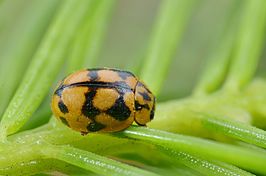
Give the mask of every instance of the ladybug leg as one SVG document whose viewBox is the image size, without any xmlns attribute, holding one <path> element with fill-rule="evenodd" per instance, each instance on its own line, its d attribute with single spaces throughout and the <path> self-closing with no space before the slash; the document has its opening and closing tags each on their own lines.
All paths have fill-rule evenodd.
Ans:
<svg viewBox="0 0 266 176">
<path fill-rule="evenodd" d="M 84 136 L 88 134 L 88 132 L 85 132 L 81 131 L 81 135 Z"/>
</svg>

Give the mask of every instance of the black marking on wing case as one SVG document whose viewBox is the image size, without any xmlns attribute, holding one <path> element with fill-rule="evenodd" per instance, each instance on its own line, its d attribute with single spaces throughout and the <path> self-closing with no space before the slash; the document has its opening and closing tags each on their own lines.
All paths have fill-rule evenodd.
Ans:
<svg viewBox="0 0 266 176">
<path fill-rule="evenodd" d="M 120 78 L 124 80 L 125 80 L 129 77 L 133 77 L 134 75 L 132 73 L 121 71 L 119 71 L 117 72 Z"/>
<path fill-rule="evenodd" d="M 120 96 L 115 102 L 115 104 L 110 108 L 106 111 L 107 114 L 111 116 L 117 120 L 121 121 L 125 120 L 130 117 L 131 111 L 126 105 L 123 99 L 123 96 Z"/>
<path fill-rule="evenodd" d="M 101 111 L 95 107 L 93 105 L 93 99 L 96 94 L 96 90 L 90 90 L 89 92 L 85 93 L 85 99 L 86 99 L 83 106 L 82 107 L 82 113 L 87 117 L 91 119 L 95 119 L 93 118 L 102 112 Z"/>
<path fill-rule="evenodd" d="M 105 126 L 105 125 L 102 124 L 94 121 L 95 122 L 91 122 L 87 127 L 88 131 L 93 132 L 99 131 L 100 130 L 106 127 Z"/>
<path fill-rule="evenodd" d="M 58 103 L 58 106 L 61 112 L 65 114 L 69 112 L 67 107 L 61 99 Z"/>
<path fill-rule="evenodd" d="M 69 127 L 68 121 L 64 118 L 63 117 L 59 117 L 62 123 Z"/>
<path fill-rule="evenodd" d="M 95 82 L 98 80 L 99 80 L 98 71 L 96 70 L 93 70 L 89 71 L 88 75 L 90 79 L 90 81 Z"/>
<path fill-rule="evenodd" d="M 118 69 L 114 68 L 93 68 L 91 69 L 86 69 L 89 71 L 95 71 L 108 70 L 120 73 L 125 73 L 134 77 L 136 76 L 132 73 L 128 71 Z"/>
<path fill-rule="evenodd" d="M 150 94 L 152 94 L 150 90 L 140 81 L 138 81 L 137 86 L 138 88 L 138 86 L 141 87 L 145 88 Z"/>
<path fill-rule="evenodd" d="M 143 98 L 143 99 L 147 101 L 151 101 L 151 97 L 145 92 L 138 92 L 138 94 L 140 94 Z"/>
</svg>

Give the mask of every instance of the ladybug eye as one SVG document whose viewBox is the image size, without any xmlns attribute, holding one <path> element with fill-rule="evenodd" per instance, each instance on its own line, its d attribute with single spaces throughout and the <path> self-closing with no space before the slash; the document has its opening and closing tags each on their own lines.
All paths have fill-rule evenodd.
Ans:
<svg viewBox="0 0 266 176">
<path fill-rule="evenodd" d="M 150 109 L 148 105 L 148 104 L 141 105 L 143 104 L 141 104 L 137 101 L 135 101 L 135 110 L 137 110 L 138 111 L 143 109 L 144 108 L 148 110 L 150 110 Z"/>
<path fill-rule="evenodd" d="M 135 101 L 135 110 L 141 110 L 143 108 L 141 104 L 140 105 L 138 101 Z"/>
</svg>

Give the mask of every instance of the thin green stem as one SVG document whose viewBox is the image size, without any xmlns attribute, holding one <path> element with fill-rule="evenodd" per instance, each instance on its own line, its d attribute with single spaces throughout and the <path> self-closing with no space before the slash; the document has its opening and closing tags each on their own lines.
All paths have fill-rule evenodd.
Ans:
<svg viewBox="0 0 266 176">
<path fill-rule="evenodd" d="M 13 167 L 13 168 L 21 163 L 26 163 L 33 164 L 29 161 L 33 161 L 37 159 L 52 158 L 60 160 L 74 165 L 87 170 L 97 173 L 101 175 L 139 175 L 156 176 L 156 174 L 125 164 L 95 154 L 90 152 L 78 149 L 68 146 L 53 146 L 44 144 L 40 144 L 42 141 L 38 141 L 31 144 L 27 143 L 28 145 L 19 144 L 10 146 L 9 147 L 5 146 L 6 150 L 0 152 L 10 152 L 10 155 L 0 154 L 6 157 L 0 158 L 0 171 L 7 172 L 9 167 Z M 18 153 L 20 157 L 16 157 Z"/>
<path fill-rule="evenodd" d="M 154 93 L 158 94 L 166 75 L 171 62 L 174 57 L 178 43 L 179 43 L 185 27 L 188 20 L 187 20 L 196 1 L 192 0 L 185 0 L 187 1 L 177 0 L 174 1 L 170 0 L 164 0 L 166 1 L 161 1 L 161 5 L 157 21 L 156 22 L 149 46 L 148 50 L 148 54 L 145 59 L 141 72 L 140 76 L 149 86 Z"/>
<path fill-rule="evenodd" d="M 40 145 L 36 141 L 32 143 L 27 143 L 27 145 L 10 143 L 11 144 L 5 144 L 0 146 L 0 153 L 2 157 L 0 159 L 0 169 L 4 170 L 5 168 L 12 167 L 19 164 L 20 163 L 26 162 L 37 159 L 38 158 L 40 159 L 42 156 L 40 151 L 41 151 Z"/>
<path fill-rule="evenodd" d="M 225 86 L 225 88 L 231 91 L 235 91 L 242 88 L 250 81 L 256 70 L 257 64 L 258 64 L 262 49 L 265 36 L 266 22 L 266 1 L 262 0 L 251 0 L 253 1 L 245 0 L 245 7 L 241 25 L 240 25 L 238 34 L 239 34 L 236 45 L 235 54 L 233 62 L 231 67 L 229 73 Z"/>
<path fill-rule="evenodd" d="M 60 173 L 68 175 L 79 175 L 77 174 L 84 175 L 95 175 L 95 173 L 90 172 L 74 166 L 64 162 L 58 160 L 50 159 L 40 159 L 36 160 L 26 161 L 13 165 L 8 166 L 10 167 L 0 168 L 0 174 L 3 175 L 32 175 L 42 173 L 44 172 L 48 174 L 49 173 L 55 171 L 59 174 Z"/>
<path fill-rule="evenodd" d="M 237 155 L 243 155 L 243 157 L 240 156 L 240 166 L 242 166 L 244 161 L 245 162 L 251 158 L 257 158 L 258 154 L 252 150 L 246 150 L 242 148 L 236 148 L 233 146 L 225 145 L 225 149 L 223 144 L 219 144 L 191 137 L 186 137 L 181 135 L 177 135 L 169 133 L 158 131 L 150 130 L 141 128 L 132 127 L 129 129 L 129 133 L 141 133 L 137 135 L 146 135 L 161 139 L 169 141 L 167 145 L 163 145 L 167 143 L 165 143 L 159 140 L 153 139 L 154 140 L 159 141 L 160 144 L 154 142 L 159 145 L 162 144 L 165 148 L 170 146 L 171 150 L 183 150 L 187 152 L 194 152 L 197 156 L 203 147 L 203 152 L 200 156 L 204 158 L 209 158 L 213 157 L 217 159 L 223 159 L 222 154 L 225 150 L 229 152 L 227 156 L 224 160 L 230 163 L 235 164 L 235 159 L 239 159 Z M 40 129 L 22 133 L 21 135 L 17 135 L 17 137 L 10 140 L 16 143 L 30 143 L 37 140 L 45 140 L 54 143 L 60 144 L 67 143 L 82 139 L 90 141 L 94 141 L 93 138 L 95 137 L 98 139 L 103 138 L 104 141 L 110 139 L 105 139 L 103 135 L 95 134 L 98 136 L 94 136 L 94 134 L 90 134 L 90 136 L 87 136 L 86 139 L 79 134 L 67 128 L 60 124 L 57 124 L 60 126 L 54 126 L 52 122 L 51 124 L 41 127 Z M 261 158 L 256 162 L 262 162 L 264 158 L 260 151 Z M 177 145 L 181 147 L 173 148 L 171 142 L 173 142 Z M 234 153 L 234 160 L 230 160 L 230 156 Z M 211 152 L 216 153 L 221 153 L 219 154 L 213 156 Z M 88 147 L 92 149 L 96 147 L 90 146 Z M 167 135 L 170 139 L 165 138 Z M 237 161 L 235 165 L 239 164 Z M 212 146 L 209 149 L 208 146 Z"/>
<path fill-rule="evenodd" d="M 45 151 L 45 156 L 50 157 L 61 160 L 80 167 L 84 169 L 87 169 L 101 175 L 124 175 L 137 176 L 141 175 L 146 176 L 154 176 L 158 175 L 135 167 L 112 160 L 90 152 L 78 149 L 68 146 L 51 146 L 53 147 L 46 148 Z"/>
<path fill-rule="evenodd" d="M 27 120 L 33 113 L 37 108 L 47 93 L 49 89 L 51 84 L 54 80 L 59 71 L 61 66 L 64 61 L 65 52 L 74 34 L 78 28 L 87 11 L 89 7 L 90 1 L 83 0 L 77 1 L 68 0 L 63 2 L 63 5 L 49 29 L 44 39 L 36 53 L 16 93 L 4 114 L 2 120 L 0 124 L 0 139 L 4 140 L 6 136 L 15 132 L 19 130 L 20 127 L 24 125 Z M 73 12 L 73 8 L 76 9 L 74 14 Z M 65 24 L 68 23 L 67 27 Z"/>
<path fill-rule="evenodd" d="M 209 114 L 201 114 L 200 117 L 202 121 L 203 126 L 207 129 L 212 130 L 210 131 L 216 132 L 241 140 L 261 147 L 266 148 L 266 131 L 257 128 L 250 125 L 245 124 L 238 122 L 226 120 L 226 118 L 222 119 L 221 117 L 219 118 Z"/>
<path fill-rule="evenodd" d="M 197 171 L 205 175 L 210 175 L 225 176 L 232 175 L 247 176 L 254 175 L 236 167 L 232 165 L 226 164 L 221 162 L 204 160 L 204 159 L 198 157 L 185 152 L 173 150 L 165 147 L 161 147 L 161 151 L 166 154 L 170 156 L 173 159 L 172 162 L 180 162 L 188 167 Z"/>
<path fill-rule="evenodd" d="M 22 144 L 27 144 L 27 145 L 36 141 L 47 141 L 47 142 L 59 145 L 62 144 L 70 143 L 79 147 L 83 149 L 87 149 L 93 152 L 100 153 L 106 155 L 117 156 L 117 154 L 126 153 L 133 153 L 137 152 L 139 156 L 140 155 L 147 159 L 150 164 L 154 164 L 162 161 L 162 154 L 158 153 L 159 151 L 152 145 L 148 145 L 142 142 L 138 141 L 133 141 L 126 138 L 116 138 L 118 137 L 102 134 L 97 134 L 93 133 L 86 136 L 82 136 L 78 133 L 71 130 L 53 120 L 49 124 L 34 130 L 23 132 L 10 137 L 9 141 L 13 143 Z M 149 161 L 149 157 L 153 157 L 153 161 Z M 117 148 L 118 147 L 121 149 L 117 150 Z M 152 167 L 151 170 L 155 170 Z M 134 151 L 131 150 L 134 148 Z"/>
<path fill-rule="evenodd" d="M 12 165 L 9 166 L 4 168 L 0 168 L 0 174 L 3 175 L 25 175 L 36 174 L 43 170 L 42 167 L 41 162 L 39 161 L 26 161 L 28 162 L 24 162 Z"/>
<path fill-rule="evenodd" d="M 162 131 L 149 129 L 145 128 L 135 127 L 131 127 L 123 132 L 117 134 L 137 139 L 143 140 L 147 142 L 148 141 L 161 146 L 170 148 L 174 150 L 180 150 L 203 157 L 209 159 L 213 159 L 229 163 L 256 173 L 266 174 L 266 169 L 265 171 L 264 163 L 266 163 L 266 155 L 254 150 L 236 146 L 215 142 L 193 137 L 176 134 L 166 132 Z"/>
</svg>

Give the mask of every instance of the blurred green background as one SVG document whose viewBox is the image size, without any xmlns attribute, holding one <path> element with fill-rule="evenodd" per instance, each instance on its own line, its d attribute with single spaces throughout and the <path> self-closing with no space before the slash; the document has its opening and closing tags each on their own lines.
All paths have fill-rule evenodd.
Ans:
<svg viewBox="0 0 266 176">
<path fill-rule="evenodd" d="M 227 23 L 228 18 L 233 8 L 239 8 L 239 4 L 241 4 L 241 0 L 201 0 L 195 8 L 186 28 L 180 44 L 176 51 L 175 59 L 168 72 L 168 77 L 165 81 L 164 85 L 158 99 L 162 101 L 169 99 L 179 98 L 184 97 L 190 94 L 193 86 L 195 85 L 200 74 L 213 47 L 215 47 L 219 41 L 224 30 L 223 26 Z M 151 36 L 152 30 L 160 2 L 160 0 L 118 0 L 109 23 L 106 36 L 103 42 L 103 46 L 98 59 L 97 67 L 113 67 L 125 69 L 135 72 L 140 68 L 141 59 L 145 57 L 145 53 Z M 1 39 L 0 44 L 0 59 L 4 61 L 5 57 L 4 53 L 8 49 L 15 48 L 14 43 L 20 43 L 18 35 L 23 35 L 23 31 L 18 28 L 14 28 L 14 26 L 19 26 L 18 23 L 24 23 L 26 26 L 33 17 L 27 18 L 19 15 L 27 11 L 34 11 L 34 3 L 39 2 L 32 0 L 22 0 L 18 1 L 13 0 L 9 1 L 2 1 L 0 8 L 0 35 Z M 259 65 L 258 74 L 265 77 L 266 60 L 261 58 L 261 64 Z M 266 58 L 266 51 L 262 57 Z"/>
<path fill-rule="evenodd" d="M 211 54 L 210 52 L 220 40 L 223 32 L 223 26 L 227 21 L 228 14 L 233 7 L 242 0 L 201 0 L 200 2 L 193 12 L 188 24 L 182 37 L 181 43 L 177 50 L 175 58 L 168 72 L 168 78 L 166 79 L 159 98 L 160 100 L 164 100 L 183 97 L 189 95 L 207 61 L 206 58 Z M 120 0 L 114 11 L 114 15 L 111 21 L 110 28 L 107 35 L 100 58 L 99 66 L 117 67 L 126 68 L 130 70 L 135 68 L 144 56 L 149 39 L 160 1 L 158 0 L 134 0 Z M 266 60 L 261 58 L 261 62 L 258 73 L 265 76 Z M 155 67 L 153 71 L 157 71 Z M 263 57 L 265 58 L 265 53 Z"/>
</svg>

